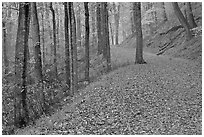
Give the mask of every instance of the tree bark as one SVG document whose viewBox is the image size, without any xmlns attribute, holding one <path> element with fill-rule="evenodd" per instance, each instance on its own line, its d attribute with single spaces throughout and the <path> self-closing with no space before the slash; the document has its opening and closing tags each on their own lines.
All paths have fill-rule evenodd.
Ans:
<svg viewBox="0 0 204 137">
<path fill-rule="evenodd" d="M 89 84 L 89 15 L 88 2 L 84 2 L 85 16 L 85 59 L 86 57 L 85 62 L 85 79 Z"/>
<path fill-rule="evenodd" d="M 109 22 L 110 29 L 110 33 L 111 41 L 112 45 L 114 45 L 114 36 L 113 31 L 112 24 L 113 23 Z"/>
<path fill-rule="evenodd" d="M 45 102 L 43 90 L 43 82 L 42 65 L 41 54 L 40 37 L 40 31 L 38 18 L 37 11 L 36 3 L 34 2 L 31 3 L 32 23 L 32 38 L 34 45 L 33 44 L 34 50 L 35 68 L 35 83 L 36 83 L 38 88 L 40 88 L 37 91 L 38 108 L 37 113 L 38 111 L 39 116 L 42 115 L 42 114 L 44 110 L 44 102 Z"/>
<path fill-rule="evenodd" d="M 102 32 L 101 27 L 101 9 L 100 11 L 101 7 L 101 3 L 98 3 L 97 8 L 97 12 L 96 10 L 97 14 L 97 29 L 98 43 L 98 55 L 102 54 L 102 34 L 101 30 Z"/>
<path fill-rule="evenodd" d="M 19 9 L 18 24 L 17 36 L 16 43 L 15 62 L 15 93 L 14 98 L 15 96 L 14 103 L 14 125 L 19 128 L 20 128 L 27 125 L 26 124 L 29 122 L 28 110 L 26 100 L 26 95 L 27 91 L 26 84 L 27 61 L 28 36 L 29 32 L 29 12 L 30 4 L 28 3 L 20 3 Z"/>
<path fill-rule="evenodd" d="M 105 47 L 106 52 L 105 50 L 106 54 L 107 68 L 107 72 L 111 71 L 111 62 L 110 47 L 109 34 L 109 30 L 108 15 L 107 2 L 104 2 L 104 16 L 105 20 L 104 18 L 105 22 L 105 25 L 104 23 L 105 27 L 105 36 L 106 42 L 105 44 L 106 46 L 105 45 L 106 49 Z"/>
<path fill-rule="evenodd" d="M 54 73 L 56 80 L 57 78 L 57 73 L 58 75 L 57 70 L 57 60 L 56 49 L 57 45 L 56 41 L 57 43 L 56 30 L 56 21 L 54 20 L 56 20 L 55 16 L 55 12 L 52 5 L 52 2 L 50 2 L 50 9 L 52 13 L 52 17 L 53 27 L 53 39 L 54 45 L 53 46 L 54 58 L 53 62 L 54 60 L 53 64 L 54 62 Z"/>
<path fill-rule="evenodd" d="M 189 2 L 187 2 L 187 15 L 190 27 L 193 28 L 197 27 L 197 24 L 195 22 L 192 10 L 191 3 Z"/>
<path fill-rule="evenodd" d="M 65 62 L 66 78 L 66 82 L 68 90 L 70 90 L 71 85 L 71 81 L 70 76 L 71 78 L 70 69 L 70 54 L 69 47 L 70 49 L 69 44 L 69 22 L 68 18 L 69 20 L 68 9 L 68 5 L 66 1 L 64 4 L 65 18 L 64 22 L 65 20 L 64 26 L 65 24 Z M 69 94 L 71 94 L 70 92 Z"/>
<path fill-rule="evenodd" d="M 172 2 L 172 5 L 175 13 L 181 24 L 185 29 L 186 33 L 186 39 L 187 41 L 191 39 L 192 37 L 192 35 L 190 31 L 190 26 L 187 21 L 184 17 L 179 7 L 177 2 Z"/>
<path fill-rule="evenodd" d="M 96 29 L 96 19 L 95 21 L 96 16 L 95 11 L 96 13 L 95 7 L 95 3 L 90 3 L 90 7 L 91 11 L 90 9 L 91 24 L 91 31 L 92 37 L 91 42 L 92 44 L 90 45 L 96 45 L 97 41 L 96 40 L 96 33 L 95 35 Z"/>
<path fill-rule="evenodd" d="M 77 44 L 80 48 L 81 46 L 81 15 L 80 17 L 81 10 L 79 4 L 78 6 L 77 9 L 78 7 L 77 12 Z"/>
<path fill-rule="evenodd" d="M 117 9 L 115 3 L 113 3 L 114 16 L 115 20 L 115 25 L 116 29 L 115 27 L 116 32 L 114 33 L 116 33 L 115 36 L 115 44 L 118 45 L 119 43 L 119 27 L 120 13 L 120 3 L 117 7 Z"/>
<path fill-rule="evenodd" d="M 133 13 L 130 14 L 131 18 L 131 33 L 132 35 L 135 31 L 135 28 L 134 23 L 135 25 L 134 21 L 134 17 Z"/>
<path fill-rule="evenodd" d="M 43 46 L 42 52 L 43 50 L 42 55 L 43 56 L 42 63 L 44 67 L 45 65 L 46 60 L 45 55 L 45 32 L 44 19 L 44 8 L 43 6 L 43 10 L 41 14 L 42 22 L 42 48 Z"/>
<path fill-rule="evenodd" d="M 56 41 L 58 49 L 60 46 L 60 20 L 59 7 L 57 6 L 56 10 L 57 8 L 57 13 L 56 11 L 57 15 L 57 20 L 56 18 L 57 22 L 56 34 L 56 38 L 57 40 L 56 39 L 57 43 Z"/>
<path fill-rule="evenodd" d="M 71 80 L 72 78 L 71 83 L 71 96 L 72 96 L 75 94 L 73 93 L 77 91 L 78 80 L 77 69 L 77 51 L 76 36 L 76 24 L 75 17 L 74 13 L 73 2 L 70 2 L 68 3 L 69 7 L 70 23 L 70 28 L 71 44 L 71 53 L 72 63 Z"/>
<path fill-rule="evenodd" d="M 146 63 L 143 58 L 143 36 L 142 32 L 141 19 L 141 3 L 139 2 L 134 2 L 133 5 L 133 10 L 135 18 L 136 35 L 136 53 L 135 64 L 142 64 Z"/>
<path fill-rule="evenodd" d="M 106 43 L 106 24 L 105 20 L 106 22 L 105 11 L 105 7 L 104 9 L 105 5 L 105 2 L 101 2 L 101 10 L 100 8 L 101 12 L 101 44 L 102 42 L 101 47 L 102 45 L 101 49 L 102 47 L 103 58 L 107 59 L 106 58 L 106 52 L 107 54 L 106 50 L 107 52 Z"/>
</svg>

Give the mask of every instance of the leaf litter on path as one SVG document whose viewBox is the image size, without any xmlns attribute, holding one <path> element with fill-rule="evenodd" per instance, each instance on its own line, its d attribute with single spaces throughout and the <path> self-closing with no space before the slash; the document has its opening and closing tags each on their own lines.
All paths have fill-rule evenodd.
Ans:
<svg viewBox="0 0 204 137">
<path fill-rule="evenodd" d="M 150 54 L 145 54 L 145 60 L 149 63 L 144 65 L 130 65 L 126 67 L 120 68 L 102 77 L 100 81 L 93 83 L 81 91 L 82 95 L 80 96 L 84 96 L 83 101 L 78 101 L 73 107 L 72 111 L 68 110 L 70 106 L 65 107 L 59 112 L 61 115 L 56 122 L 52 122 L 52 127 L 47 127 L 43 134 L 91 134 L 115 135 L 124 134 L 147 134 L 154 135 L 167 134 L 165 135 L 174 134 L 190 134 L 188 135 L 202 134 L 202 75 L 202 70 L 196 62 L 180 59 L 172 58 L 170 61 L 168 57 L 159 56 L 159 57 Z M 39 124 L 24 131 L 18 134 L 42 134 L 42 126 L 39 122 Z M 132 60 L 133 52 L 129 48 L 130 56 L 126 55 L 126 59 Z M 116 48 L 117 52 L 122 54 L 124 49 Z M 56 119 L 52 115 L 50 119 Z"/>
</svg>

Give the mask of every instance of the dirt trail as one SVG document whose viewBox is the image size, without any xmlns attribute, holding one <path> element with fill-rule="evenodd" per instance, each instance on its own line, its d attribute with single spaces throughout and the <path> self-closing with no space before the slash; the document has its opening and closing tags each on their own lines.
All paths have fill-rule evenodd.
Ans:
<svg viewBox="0 0 204 137">
<path fill-rule="evenodd" d="M 125 61 L 125 60 L 129 62 L 133 63 L 135 59 L 135 48 L 128 48 L 118 47 L 112 46 L 111 49 L 112 56 L 114 56 L 112 61 L 114 62 L 116 59 L 116 61 L 120 60 L 120 62 Z M 168 56 L 165 55 L 161 55 L 159 56 L 153 53 L 150 53 L 148 50 L 144 49 L 144 58 L 147 62 L 150 61 L 150 60 L 155 62 L 162 61 L 174 60 L 188 62 L 190 61 L 185 59 L 179 58 L 175 58 Z"/>
</svg>

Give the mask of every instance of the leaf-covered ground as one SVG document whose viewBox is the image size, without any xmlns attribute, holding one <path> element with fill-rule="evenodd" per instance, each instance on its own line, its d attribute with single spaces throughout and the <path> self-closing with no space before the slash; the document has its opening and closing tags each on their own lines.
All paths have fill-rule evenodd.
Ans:
<svg viewBox="0 0 204 137">
<path fill-rule="evenodd" d="M 150 53 L 145 53 L 145 59 L 148 64 L 138 65 L 133 65 L 135 49 L 117 48 L 112 48 L 113 52 L 112 57 L 118 57 L 118 60 L 112 60 L 113 66 L 123 62 L 128 62 L 132 65 L 120 68 L 106 75 L 102 76 L 100 80 L 91 84 L 81 91 L 72 104 L 65 105 L 62 109 L 51 116 L 45 116 L 37 121 L 36 125 L 28 127 L 22 130 L 17 131 L 17 134 L 89 134 L 141 134 L 202 134 L 202 73 L 201 64 L 183 59 L 171 58 L 163 56 L 157 56 Z"/>
</svg>

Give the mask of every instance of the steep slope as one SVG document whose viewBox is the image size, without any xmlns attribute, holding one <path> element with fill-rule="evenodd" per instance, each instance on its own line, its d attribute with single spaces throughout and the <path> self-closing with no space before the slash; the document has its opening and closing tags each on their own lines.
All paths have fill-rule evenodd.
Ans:
<svg viewBox="0 0 204 137">
<path fill-rule="evenodd" d="M 201 56 L 202 58 L 202 12 L 201 14 L 202 8 L 202 4 L 200 3 L 192 3 L 192 6 L 194 17 L 198 26 L 198 27 L 193 29 L 192 32 L 195 36 L 190 41 L 186 42 L 185 39 L 185 31 L 178 21 L 178 19 L 172 13 L 172 19 L 162 24 L 158 24 L 154 29 L 154 30 L 150 36 L 144 36 L 144 46 L 145 50 L 154 53 L 158 55 L 162 55 L 161 54 L 170 56 L 174 57 L 178 57 L 186 59 L 195 60 L 200 61 L 198 62 L 202 63 Z M 132 34 L 124 41 L 118 46 L 122 47 L 130 47 L 132 48 L 136 46 L 136 39 L 135 34 Z"/>
</svg>

